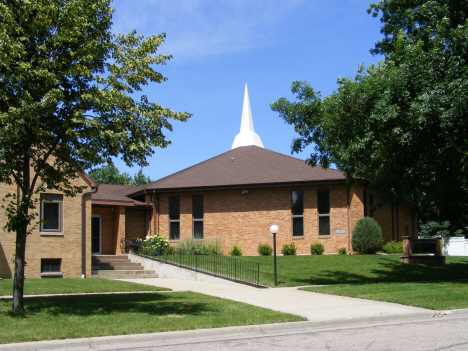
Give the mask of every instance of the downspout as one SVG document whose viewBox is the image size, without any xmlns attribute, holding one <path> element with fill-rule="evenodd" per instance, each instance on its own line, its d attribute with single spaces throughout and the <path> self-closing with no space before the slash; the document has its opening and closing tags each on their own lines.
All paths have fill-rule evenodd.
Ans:
<svg viewBox="0 0 468 351">
<path fill-rule="evenodd" d="M 160 215 L 160 203 L 159 194 L 156 194 L 157 202 L 157 229 L 156 233 L 158 234 L 160 233 L 159 229 Z"/>
<path fill-rule="evenodd" d="M 97 185 L 92 191 L 82 194 L 82 219 L 81 223 L 82 227 L 81 238 L 81 244 L 82 264 L 82 278 L 83 280 L 86 276 L 86 209 L 85 196 L 90 195 L 97 193 L 98 189 Z"/>
</svg>

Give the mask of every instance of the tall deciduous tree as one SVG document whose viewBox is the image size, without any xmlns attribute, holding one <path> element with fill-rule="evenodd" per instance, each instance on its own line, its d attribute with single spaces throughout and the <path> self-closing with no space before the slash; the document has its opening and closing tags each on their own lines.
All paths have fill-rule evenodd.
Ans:
<svg viewBox="0 0 468 351">
<path fill-rule="evenodd" d="M 314 144 L 314 151 L 309 158 L 311 164 L 321 163 L 324 167 L 334 163 L 350 177 L 362 177 L 370 179 L 376 188 L 383 192 L 384 200 L 399 202 L 403 197 L 421 205 L 423 217 L 434 217 L 454 223 L 466 219 L 468 199 L 467 178 L 468 154 L 468 1 L 411 1 L 383 0 L 378 4 L 372 4 L 368 12 L 376 16 L 381 13 L 383 40 L 377 44 L 373 52 L 385 54 L 385 60 L 366 69 L 361 65 L 355 78 L 338 78 L 338 90 L 324 98 L 305 82 L 293 82 L 292 91 L 298 100 L 291 102 L 282 98 L 270 105 L 288 123 L 293 125 L 300 136 L 293 141 L 293 151 L 301 151 L 308 145 Z"/>
<path fill-rule="evenodd" d="M 129 185 L 140 186 L 145 185 L 153 181 L 151 179 L 149 176 L 145 176 L 141 168 L 133 177 L 129 174 L 125 172 L 121 173 L 117 167 L 113 163 L 108 162 L 107 164 L 92 170 L 88 173 L 91 178 L 97 183 L 107 184 L 124 185 Z"/>
<path fill-rule="evenodd" d="M 109 157 L 119 156 L 128 164 L 146 165 L 146 157 L 153 153 L 152 147 L 165 147 L 169 144 L 163 130 L 172 130 L 170 119 L 185 121 L 191 116 L 187 113 L 176 113 L 153 102 L 140 93 L 143 86 L 151 82 L 161 83 L 166 79 L 154 69 L 154 65 L 164 64 L 171 56 L 155 53 L 164 40 L 164 35 L 154 35 L 145 39 L 134 32 L 124 35 L 112 35 L 111 30 L 112 9 L 108 0 L 2 0 L 0 6 L 0 182 L 17 185 L 21 190 L 21 198 L 7 206 L 7 219 L 6 230 L 16 232 L 16 245 L 13 302 L 13 311 L 23 311 L 24 260 L 27 234 L 35 220 L 33 195 L 46 189 L 57 189 L 71 197 L 84 189 L 71 184 L 70 180 L 77 177 L 77 172 L 105 162 Z"/>
</svg>

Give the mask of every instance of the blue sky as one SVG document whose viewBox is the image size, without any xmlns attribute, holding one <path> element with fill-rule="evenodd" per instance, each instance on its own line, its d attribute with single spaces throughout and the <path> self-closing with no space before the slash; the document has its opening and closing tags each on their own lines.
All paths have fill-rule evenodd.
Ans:
<svg viewBox="0 0 468 351">
<path fill-rule="evenodd" d="M 261 138 L 265 148 L 291 156 L 291 142 L 295 135 L 293 127 L 284 123 L 276 112 L 271 111 L 269 104 L 280 97 L 293 98 L 290 89 L 293 80 L 307 81 L 325 96 L 337 89 L 337 77 L 354 76 L 360 63 L 366 66 L 381 60 L 381 56 L 374 57 L 368 52 L 382 36 L 380 32 L 381 22 L 365 12 L 372 0 L 125 0 L 114 0 L 113 33 L 125 33 L 135 29 L 138 34 L 147 36 L 164 32 L 168 36 L 158 52 L 174 56 L 165 66 L 157 66 L 156 70 L 168 78 L 166 82 L 145 87 L 144 92 L 151 100 L 175 111 L 188 111 L 194 116 L 186 122 L 173 122 L 173 132 L 164 133 L 173 144 L 164 149 L 156 149 L 143 172 L 154 180 L 158 179 L 230 150 L 233 140 L 239 132 L 245 83 L 247 82 L 255 131 Z M 114 162 L 120 170 L 133 174 L 139 171 L 137 167 L 128 168 L 119 159 Z M 310 149 L 292 156 L 305 160 Z"/>
</svg>

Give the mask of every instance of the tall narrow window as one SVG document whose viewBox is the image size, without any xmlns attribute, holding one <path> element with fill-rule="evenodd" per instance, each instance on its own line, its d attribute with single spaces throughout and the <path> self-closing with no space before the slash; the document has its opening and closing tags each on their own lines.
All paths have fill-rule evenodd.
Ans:
<svg viewBox="0 0 468 351">
<path fill-rule="evenodd" d="M 203 239 L 204 235 L 203 217 L 204 213 L 203 202 L 203 195 L 193 195 L 192 198 L 192 205 L 193 227 L 193 238 L 196 239 Z"/>
<path fill-rule="evenodd" d="M 40 194 L 41 208 L 41 233 L 48 234 L 61 234 L 63 226 L 62 222 L 63 216 L 62 214 L 63 210 L 62 206 L 63 202 L 63 194 Z"/>
<path fill-rule="evenodd" d="M 293 237 L 299 237 L 304 236 L 303 223 L 303 191 L 291 191 L 291 200 L 292 222 L 292 233 Z"/>
<path fill-rule="evenodd" d="M 329 189 L 318 189 L 317 192 L 318 211 L 319 233 L 320 236 L 325 235 L 330 235 L 330 194 Z"/>
<path fill-rule="evenodd" d="M 367 194 L 365 190 L 363 193 L 363 197 L 364 213 L 364 217 L 368 216 L 367 199 Z"/>
<path fill-rule="evenodd" d="M 373 194 L 370 194 L 370 199 L 369 197 L 370 205 L 369 203 L 370 211 L 370 217 L 373 217 Z"/>
<path fill-rule="evenodd" d="M 169 234 L 170 240 L 179 240 L 180 238 L 180 200 L 179 196 L 170 196 L 169 199 L 169 221 L 170 226 L 169 230 L 170 232 Z"/>
</svg>

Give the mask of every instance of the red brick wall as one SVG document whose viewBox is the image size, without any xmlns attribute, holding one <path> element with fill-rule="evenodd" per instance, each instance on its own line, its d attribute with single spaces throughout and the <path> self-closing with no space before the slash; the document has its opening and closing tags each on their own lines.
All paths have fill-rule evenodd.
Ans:
<svg viewBox="0 0 468 351">
<path fill-rule="evenodd" d="M 348 234 L 335 234 L 335 229 L 347 229 L 346 185 L 329 186 L 331 207 L 330 219 L 331 225 L 331 235 L 319 237 L 318 232 L 317 193 L 318 187 L 310 187 L 263 189 L 249 189 L 247 194 L 242 194 L 242 190 L 236 190 L 204 192 L 204 237 L 207 241 L 218 237 L 224 240 L 224 249 L 226 253 L 235 243 L 241 247 L 244 255 L 257 255 L 257 246 L 262 243 L 268 243 L 272 246 L 272 235 L 269 231 L 270 226 L 274 224 L 279 225 L 280 231 L 277 235 L 277 252 L 280 253 L 282 246 L 294 242 L 298 249 L 298 254 L 310 254 L 310 243 L 320 242 L 325 245 L 326 253 L 336 253 L 339 248 L 348 246 Z M 169 239 L 168 196 L 180 196 L 180 226 L 181 240 L 192 237 L 192 195 L 201 193 L 175 193 L 159 195 L 159 217 L 155 222 L 155 230 Z M 304 199 L 304 238 L 292 237 L 291 190 L 302 190 Z M 156 210 L 158 201 L 154 201 Z"/>
<path fill-rule="evenodd" d="M 146 230 L 147 226 L 147 215 L 148 211 L 146 210 L 127 209 L 126 214 L 125 228 L 126 236 L 126 251 L 128 252 L 130 248 L 128 241 L 129 239 L 136 238 L 145 239 L 147 234 Z"/>
</svg>

